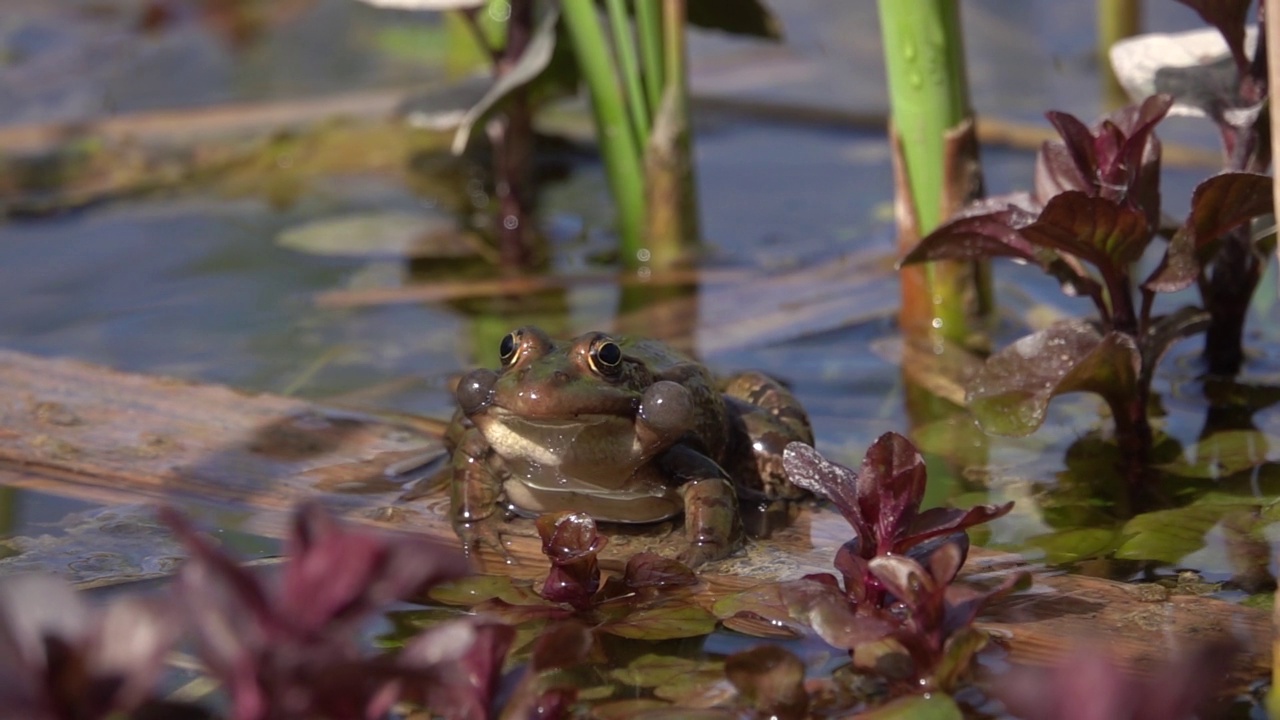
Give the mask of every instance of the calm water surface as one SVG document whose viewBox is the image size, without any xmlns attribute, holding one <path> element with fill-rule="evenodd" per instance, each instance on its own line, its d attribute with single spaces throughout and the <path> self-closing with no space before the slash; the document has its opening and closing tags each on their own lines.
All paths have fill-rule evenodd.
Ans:
<svg viewBox="0 0 1280 720">
<path fill-rule="evenodd" d="M 410 303 L 352 311 L 320 308 L 315 294 L 401 276 L 397 262 L 320 258 L 283 250 L 272 242 L 280 231 L 307 221 L 352 212 L 431 209 L 441 201 L 384 178 L 362 177 L 323 183 L 284 209 L 261 198 L 236 198 L 194 189 L 0 224 L 0 346 L 34 354 L 80 358 L 113 367 L 316 398 L 353 397 L 384 407 L 443 417 L 452 410 L 448 378 L 475 363 L 492 364 L 494 349 L 471 345 L 477 320 L 455 306 Z M 401 13 L 381 13 L 341 0 L 300 1 L 242 41 L 184 15 L 170 28 L 142 37 L 132 30 L 126 4 L 89 18 L 72 3 L 23 1 L 0 25 L 0 47 L 21 60 L 0 68 L 0 125 L 82 119 L 105 111 L 242 102 L 442 80 L 439 58 L 405 53 L 405 38 L 431 37 L 438 24 Z M 763 121 L 719 114 L 698 117 L 697 168 L 708 265 L 780 271 L 892 251 L 889 151 L 881 133 Z M 847 311 L 847 320 L 828 314 L 782 341 L 723 342 L 721 329 L 741 292 L 714 285 L 703 288 L 695 340 L 705 361 L 720 369 L 756 367 L 790 380 L 814 417 L 820 446 L 851 464 L 880 432 L 908 427 L 891 312 L 897 284 L 886 275 L 870 280 L 860 296 L 882 299 Z M 1006 5 L 993 1 L 967 3 L 976 102 L 982 112 L 1026 120 L 1055 105 L 1092 119 L 1099 109 L 1091 50 L 1091 18 L 1048 1 Z M 766 65 L 786 81 L 749 83 L 727 71 L 737 58 L 777 51 L 705 34 L 694 41 L 695 88 L 742 97 L 864 109 L 884 106 L 874 19 L 860 3 L 775 2 L 793 39 L 784 62 Z M 1047 427 L 1028 439 L 990 441 L 985 471 L 965 475 L 936 471 L 935 501 L 1019 500 L 1018 511 L 991 529 L 991 543 L 1038 552 L 1030 540 L 1062 529 L 1040 509 L 1073 442 L 1101 426 L 1093 398 L 1067 397 L 1054 402 Z M 596 163 L 577 156 L 568 177 L 543 188 L 542 220 L 563 270 L 592 268 L 612 243 L 603 174 Z M 1001 343 L 1023 334 L 1030 309 L 1068 314 L 1091 311 L 1027 268 L 1000 265 Z M 1169 432 L 1189 447 L 1195 443 L 1205 412 L 1195 380 L 1197 345 L 1177 345 L 1159 379 Z M 8 497 L 10 534 L 66 538 L 92 507 L 19 492 Z M 1248 373 L 1252 381 L 1277 383 L 1280 353 L 1272 302 L 1252 318 L 1256 358 Z M 989 190 L 997 193 L 1030 183 L 1030 153 L 988 148 L 983 155 Z M 578 331 L 616 305 L 618 290 L 593 286 L 569 290 L 562 303 L 569 325 Z M 1199 174 L 1174 170 L 1166 180 L 1165 207 L 1180 214 Z M 1229 560 L 1212 550 L 1213 536 L 1195 565 L 1213 579 L 1230 576 Z M 1171 122 L 1166 135 L 1183 142 L 1212 142 L 1202 125 Z M 1154 30 L 1192 26 L 1195 19 L 1175 10 L 1159 10 L 1150 21 Z M 1254 419 L 1267 435 L 1280 434 L 1280 415 L 1263 410 Z M 91 72 L 67 75 L 66 67 L 89 67 Z"/>
</svg>

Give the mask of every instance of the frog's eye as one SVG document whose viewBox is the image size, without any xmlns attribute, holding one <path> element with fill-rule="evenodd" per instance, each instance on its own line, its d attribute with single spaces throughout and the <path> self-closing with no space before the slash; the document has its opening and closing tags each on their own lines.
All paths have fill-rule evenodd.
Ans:
<svg viewBox="0 0 1280 720">
<path fill-rule="evenodd" d="M 606 340 L 596 344 L 592 349 L 589 357 L 593 369 L 597 372 L 604 374 L 610 374 L 617 371 L 622 361 L 622 352 L 619 346 L 613 341 Z"/>
<path fill-rule="evenodd" d="M 505 365 L 509 365 L 514 359 L 516 354 L 517 344 L 514 332 L 506 335 L 501 342 L 499 350 L 500 360 Z"/>
</svg>

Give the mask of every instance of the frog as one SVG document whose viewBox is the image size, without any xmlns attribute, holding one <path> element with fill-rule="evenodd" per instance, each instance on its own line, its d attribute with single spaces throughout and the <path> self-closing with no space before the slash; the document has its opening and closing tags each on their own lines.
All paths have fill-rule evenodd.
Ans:
<svg viewBox="0 0 1280 720">
<path fill-rule="evenodd" d="M 705 366 L 659 340 L 591 332 L 560 342 L 535 326 L 525 326 L 504 335 L 498 350 L 499 370 L 475 369 L 462 377 L 456 389 L 457 409 L 445 436 L 450 453 L 450 519 L 467 552 L 486 545 L 513 563 L 501 540 L 508 513 L 527 516 L 564 511 L 583 511 L 600 523 L 654 524 L 683 516 L 684 545 L 677 558 L 692 567 L 725 557 L 739 546 L 743 537 L 739 501 L 798 501 L 807 492 L 789 482 L 782 465 L 783 448 L 792 441 L 814 444 L 809 418 L 792 392 L 784 384 L 756 370 L 718 378 Z"/>
</svg>

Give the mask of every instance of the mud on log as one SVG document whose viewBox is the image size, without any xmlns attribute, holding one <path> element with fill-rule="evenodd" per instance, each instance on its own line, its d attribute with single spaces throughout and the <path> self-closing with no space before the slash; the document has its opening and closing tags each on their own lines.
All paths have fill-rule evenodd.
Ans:
<svg viewBox="0 0 1280 720">
<path fill-rule="evenodd" d="M 75 361 L 41 358 L 0 350 L 0 484 L 109 504 L 147 502 L 235 509 L 246 518 L 242 530 L 281 537 L 289 509 L 304 499 L 317 499 L 351 519 L 457 542 L 446 518 L 447 500 L 442 492 L 408 503 L 399 500 L 403 487 L 385 477 L 385 466 L 441 445 L 424 424 L 332 409 L 299 400 L 165 378 L 127 374 Z M 974 550 L 964 572 L 974 581 L 1025 568 L 1034 572 L 1035 587 L 1003 602 L 983 619 L 983 626 L 1007 638 L 1012 659 L 1047 663 L 1081 641 L 1100 641 L 1139 665 L 1168 656 L 1171 646 L 1231 634 L 1245 643 L 1245 652 L 1236 670 L 1237 689 L 1269 674 L 1271 625 L 1264 612 L 1194 595 L 1146 597 L 1134 586 L 1035 568 L 1013 555 Z M 704 575 L 713 590 L 737 589 L 759 582 L 830 570 L 833 552 L 850 534 L 842 518 L 827 509 L 801 506 L 791 525 L 766 542 L 753 542 L 743 554 L 708 567 Z M 502 572 L 536 576 L 545 570 L 538 540 L 529 523 L 513 523 L 509 549 L 521 563 Z M 632 535 L 615 535 L 602 559 L 614 564 L 642 547 L 664 544 L 669 528 L 657 527 Z M 484 555 L 480 565 L 492 569 L 502 566 L 496 556 Z"/>
</svg>

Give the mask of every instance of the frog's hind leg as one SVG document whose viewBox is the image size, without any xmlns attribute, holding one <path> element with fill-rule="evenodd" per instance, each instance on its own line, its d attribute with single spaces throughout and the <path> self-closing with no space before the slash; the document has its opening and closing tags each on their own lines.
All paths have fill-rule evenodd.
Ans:
<svg viewBox="0 0 1280 720">
<path fill-rule="evenodd" d="M 808 494 L 788 481 L 782 462 L 783 452 L 789 443 L 798 441 L 812 446 L 814 438 L 808 417 L 797 399 L 782 383 L 760 372 L 750 371 L 731 376 L 722 381 L 721 388 L 729 405 L 730 420 L 737 429 L 732 435 L 732 444 L 726 456 L 726 468 L 734 479 L 744 500 L 753 502 L 803 498 Z"/>
<path fill-rule="evenodd" d="M 807 414 L 791 390 L 778 380 L 758 371 L 745 371 L 728 376 L 721 381 L 721 391 L 725 396 L 739 400 L 766 413 L 774 422 L 779 423 L 791 439 L 813 445 L 813 431 Z"/>
<path fill-rule="evenodd" d="M 741 527 L 736 496 L 732 483 L 724 478 L 708 478 L 687 483 L 682 489 L 685 507 L 685 534 L 688 545 L 678 558 L 691 567 L 696 567 L 706 562 L 723 558 L 737 548 L 741 538 Z"/>
<path fill-rule="evenodd" d="M 503 481 L 491 464 L 492 450 L 480 431 L 473 427 L 463 434 L 454 453 L 452 467 L 452 481 L 450 487 L 450 512 L 452 524 L 466 551 L 469 555 L 480 545 L 498 552 L 508 564 L 514 561 L 500 540 L 505 519 L 503 511 L 499 513 Z"/>
<path fill-rule="evenodd" d="M 679 560 L 692 567 L 725 557 L 738 547 L 742 538 L 742 532 L 735 489 L 725 472 L 711 459 L 689 447 L 679 445 L 667 451 L 660 461 L 668 476 L 678 483 L 684 506 L 684 531 L 688 545 L 679 555 Z"/>
</svg>

